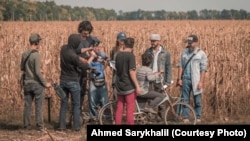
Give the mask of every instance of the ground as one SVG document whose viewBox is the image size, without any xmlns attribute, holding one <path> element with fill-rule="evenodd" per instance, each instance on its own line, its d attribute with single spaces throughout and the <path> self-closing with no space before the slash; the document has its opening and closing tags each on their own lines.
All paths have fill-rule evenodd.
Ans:
<svg viewBox="0 0 250 141">
<path fill-rule="evenodd" d="M 86 128 L 84 127 L 78 132 L 73 131 L 69 129 L 65 131 L 60 131 L 56 130 L 56 128 L 55 123 L 45 123 L 45 129 L 41 131 L 36 130 L 35 126 L 34 128 L 33 126 L 31 130 L 23 129 L 21 124 L 19 123 L 8 123 L 10 124 L 4 123 L 0 123 L 0 141 L 86 141 Z"/>
<path fill-rule="evenodd" d="M 13 125 L 1 124 L 0 127 L 0 141 L 86 141 L 86 127 L 84 127 L 79 131 L 81 132 L 75 132 L 71 130 L 68 130 L 64 132 L 58 131 L 54 129 L 54 127 L 53 123 L 46 123 L 46 127 L 48 128 L 42 131 L 38 131 L 34 129 L 30 130 L 25 130 L 19 125 Z M 226 125 L 227 124 L 245 124 L 250 125 L 249 122 L 250 121 L 248 117 L 240 118 L 233 118 L 225 117 L 225 118 L 213 120 L 212 119 L 203 121 L 199 124 L 207 125 L 211 125 L 222 124 Z"/>
</svg>

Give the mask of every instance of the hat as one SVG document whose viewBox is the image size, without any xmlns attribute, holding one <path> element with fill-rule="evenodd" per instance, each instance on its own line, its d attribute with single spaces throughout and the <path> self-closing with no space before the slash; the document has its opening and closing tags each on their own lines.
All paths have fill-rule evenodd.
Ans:
<svg viewBox="0 0 250 141">
<path fill-rule="evenodd" d="M 32 33 L 29 39 L 29 40 L 31 43 L 38 42 L 42 39 L 40 35 L 36 33 L 33 33 L 33 35 Z"/>
<path fill-rule="evenodd" d="M 198 42 L 198 37 L 195 35 L 189 35 L 187 39 L 188 44 L 189 43 Z"/>
<path fill-rule="evenodd" d="M 159 34 L 151 34 L 150 39 L 151 40 L 160 40 L 161 39 Z"/>
<path fill-rule="evenodd" d="M 118 32 L 117 39 L 118 40 L 122 40 L 126 39 L 126 34 L 124 32 L 120 32 L 119 34 Z"/>
</svg>

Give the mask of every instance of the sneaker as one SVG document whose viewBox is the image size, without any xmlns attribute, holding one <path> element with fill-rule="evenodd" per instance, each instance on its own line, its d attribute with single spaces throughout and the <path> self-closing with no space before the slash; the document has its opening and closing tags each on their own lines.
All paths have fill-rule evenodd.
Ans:
<svg viewBox="0 0 250 141">
<path fill-rule="evenodd" d="M 66 132 L 66 129 L 60 128 L 56 129 L 61 132 Z"/>
<path fill-rule="evenodd" d="M 151 108 L 144 108 L 144 111 L 147 112 L 155 114 L 156 114 L 158 113 Z"/>
<path fill-rule="evenodd" d="M 76 132 L 80 132 L 80 129 L 75 129 L 72 131 Z"/>
<path fill-rule="evenodd" d="M 189 123 L 189 119 L 183 119 L 184 124 L 185 123 Z"/>
<path fill-rule="evenodd" d="M 44 132 L 46 132 L 46 128 L 41 127 L 37 127 L 37 131 Z"/>
<path fill-rule="evenodd" d="M 196 122 L 199 123 L 201 122 L 201 119 L 197 119 Z"/>
<path fill-rule="evenodd" d="M 32 129 L 31 126 L 24 126 L 24 129 L 27 130 L 31 130 Z"/>
</svg>

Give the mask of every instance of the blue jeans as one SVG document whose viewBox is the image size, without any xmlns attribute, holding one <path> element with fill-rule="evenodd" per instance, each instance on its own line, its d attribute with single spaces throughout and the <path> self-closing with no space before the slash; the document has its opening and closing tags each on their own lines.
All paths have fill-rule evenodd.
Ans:
<svg viewBox="0 0 250 141">
<path fill-rule="evenodd" d="M 59 128 L 62 129 L 66 129 L 66 118 L 68 107 L 68 102 L 69 94 L 71 94 L 72 105 L 73 119 L 73 129 L 76 130 L 80 130 L 80 86 L 79 82 L 75 82 L 71 81 L 68 82 L 64 81 L 60 81 L 60 85 L 62 89 L 63 89 L 67 96 L 63 99 L 61 101 L 60 115 L 59 122 Z"/>
<path fill-rule="evenodd" d="M 188 79 L 183 79 L 182 86 L 182 95 L 181 95 L 183 102 L 188 103 L 189 105 L 190 101 L 190 95 L 192 91 L 192 81 Z M 194 104 L 194 108 L 196 113 L 197 119 L 200 119 L 202 115 L 202 108 L 201 93 L 197 95 L 193 95 Z M 188 108 L 184 108 L 184 113 L 183 117 L 186 118 L 190 117 L 189 116 L 189 113 Z"/>
<path fill-rule="evenodd" d="M 106 83 L 102 86 L 98 87 L 95 86 L 91 80 L 90 82 L 90 89 L 88 94 L 89 106 L 90 114 L 92 118 L 96 118 L 98 117 L 98 113 L 97 111 L 98 107 L 103 107 L 104 105 L 108 103 L 108 93 Z"/>
<path fill-rule="evenodd" d="M 44 93 L 44 88 L 41 84 L 37 83 L 29 83 L 24 85 L 24 99 L 25 103 L 24 108 L 24 127 L 28 127 L 31 126 L 30 116 L 31 112 L 32 104 L 32 102 L 35 98 L 35 112 L 36 126 L 39 128 L 43 128 L 43 111 Z"/>
</svg>

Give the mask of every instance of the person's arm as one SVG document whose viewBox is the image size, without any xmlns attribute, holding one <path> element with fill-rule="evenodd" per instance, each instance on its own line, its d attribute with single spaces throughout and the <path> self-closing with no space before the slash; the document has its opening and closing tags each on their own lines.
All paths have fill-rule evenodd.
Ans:
<svg viewBox="0 0 250 141">
<path fill-rule="evenodd" d="M 176 79 L 177 83 L 177 86 L 182 86 L 182 79 L 181 78 L 183 70 L 182 67 L 178 67 L 178 68 L 177 81 Z"/>
<path fill-rule="evenodd" d="M 88 63 L 88 60 L 80 56 L 78 56 L 79 59 L 81 63 Z"/>
<path fill-rule="evenodd" d="M 139 95 L 141 94 L 141 89 L 136 76 L 136 72 L 135 69 L 133 69 L 129 71 L 130 77 L 132 80 L 136 88 L 136 92 L 138 96 Z"/>
<path fill-rule="evenodd" d="M 51 87 L 51 85 L 52 84 L 48 83 L 47 82 L 43 76 L 41 72 L 41 61 L 40 54 L 36 53 L 39 54 L 35 56 L 35 61 L 34 65 L 35 63 L 34 69 L 35 67 L 35 73 L 41 83 L 44 87 Z"/>
<path fill-rule="evenodd" d="M 200 80 L 197 87 L 198 89 L 202 89 L 205 77 L 205 75 L 207 71 L 207 60 L 208 60 L 206 55 L 204 52 L 201 59 L 200 69 L 201 68 L 200 76 Z"/>
<path fill-rule="evenodd" d="M 81 48 L 80 53 L 84 53 L 88 51 L 92 51 L 93 49 L 93 47 L 90 47 L 86 48 Z"/>
<path fill-rule="evenodd" d="M 130 77 L 133 82 L 134 86 L 135 84 L 136 90 L 137 95 L 140 95 L 142 91 L 141 90 L 139 83 L 137 79 L 136 72 L 136 63 L 135 56 L 131 53 L 129 57 L 129 65 L 128 63 L 129 67 L 129 73 Z"/>
<path fill-rule="evenodd" d="M 147 71 L 148 70 L 144 70 L 148 72 L 146 72 L 146 76 L 149 81 L 153 81 L 159 78 L 159 77 L 161 73 L 162 72 L 155 72 L 155 73 L 151 70 L 153 69 Z"/>
<path fill-rule="evenodd" d="M 165 71 L 164 76 L 165 82 L 167 85 L 171 85 L 172 81 L 171 83 L 172 79 L 172 69 L 171 60 L 171 56 L 169 52 L 166 52 L 165 59 L 164 57 L 165 60 L 164 61 L 165 63 L 163 68 L 160 68 L 160 70 L 165 70 L 164 73 Z"/>
<path fill-rule="evenodd" d="M 178 70 L 177 77 L 176 82 L 177 80 L 177 86 L 182 86 L 182 76 L 183 72 L 182 59 L 181 60 L 182 56 L 181 58 L 182 54 L 181 53 L 180 57 L 179 61 L 180 59 L 178 66 Z"/>
</svg>

